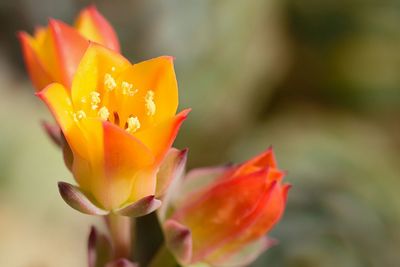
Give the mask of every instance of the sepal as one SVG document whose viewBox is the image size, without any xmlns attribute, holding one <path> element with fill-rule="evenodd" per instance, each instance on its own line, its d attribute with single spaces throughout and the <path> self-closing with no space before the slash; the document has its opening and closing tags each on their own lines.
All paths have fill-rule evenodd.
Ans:
<svg viewBox="0 0 400 267">
<path fill-rule="evenodd" d="M 105 267 L 138 267 L 138 265 L 124 258 L 121 258 L 108 263 L 108 264 L 105 265 Z"/>
<path fill-rule="evenodd" d="M 139 200 L 126 206 L 114 211 L 114 213 L 118 214 L 119 215 L 133 217 L 140 217 L 149 214 L 157 209 L 161 206 L 161 201 L 157 199 L 156 199 L 154 195 L 150 195 Z"/>
<path fill-rule="evenodd" d="M 213 267 L 243 267 L 247 266 L 251 263 L 256 260 L 258 256 L 273 246 L 274 246 L 279 242 L 276 240 L 265 236 L 247 245 L 243 248 L 229 257 L 221 259 L 219 262 L 213 262 Z"/>
<path fill-rule="evenodd" d="M 111 260 L 112 256 L 112 247 L 108 238 L 104 235 L 99 233 L 96 228 L 92 225 L 90 232 L 88 240 L 88 267 L 103 267 L 107 262 Z"/>
<path fill-rule="evenodd" d="M 66 203 L 72 208 L 85 214 L 92 215 L 107 215 L 109 212 L 98 207 L 77 187 L 65 182 L 59 182 L 58 185 L 60 194 Z"/>
<path fill-rule="evenodd" d="M 165 242 L 167 247 L 172 253 L 180 264 L 185 265 L 190 263 L 192 256 L 192 238 L 190 229 L 185 226 L 174 220 L 171 219 L 166 221 L 163 225 L 163 229 L 165 237 Z"/>
<path fill-rule="evenodd" d="M 168 152 L 165 158 L 160 167 L 160 169 L 157 175 L 157 179 L 156 196 L 162 198 L 172 182 L 177 178 L 182 176 L 186 165 L 187 159 L 188 149 L 179 150 L 175 148 L 171 148 Z"/>
<path fill-rule="evenodd" d="M 63 144 L 62 136 L 60 127 L 58 125 L 54 124 L 52 124 L 46 121 L 42 121 L 41 124 L 43 128 L 52 141 L 58 146 L 61 147 Z"/>
</svg>

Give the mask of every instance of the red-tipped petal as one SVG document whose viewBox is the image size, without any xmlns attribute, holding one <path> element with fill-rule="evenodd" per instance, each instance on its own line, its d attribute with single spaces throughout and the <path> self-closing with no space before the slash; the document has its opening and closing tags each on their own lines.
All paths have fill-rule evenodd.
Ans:
<svg viewBox="0 0 400 267">
<path fill-rule="evenodd" d="M 101 44 L 117 52 L 120 52 L 120 45 L 116 34 L 113 28 L 107 20 L 100 14 L 95 6 L 91 5 L 81 11 L 76 21 L 75 26 L 78 31 L 86 38 L 90 40 Z"/>
<path fill-rule="evenodd" d="M 273 168 L 277 168 L 277 164 L 276 162 L 274 153 L 272 148 L 271 147 L 257 156 L 249 160 L 244 163 L 236 170 L 234 175 L 242 175 L 256 171 L 262 168 L 268 167 Z"/>
<path fill-rule="evenodd" d="M 104 142 L 104 147 L 105 167 L 106 175 L 112 177 L 121 175 L 145 168 L 149 167 L 153 164 L 154 160 L 153 154 L 151 152 L 141 141 L 117 126 L 108 122 L 103 122 Z"/>
<path fill-rule="evenodd" d="M 62 82 L 67 88 L 71 88 L 72 80 L 76 71 L 80 61 L 86 50 L 89 44 L 89 42 L 78 33 L 75 29 L 64 23 L 58 20 L 50 19 L 49 22 L 49 27 L 51 31 L 55 46 L 58 58 L 58 62 L 60 65 Z"/>
<path fill-rule="evenodd" d="M 186 109 L 178 114 L 173 118 L 148 129 L 134 133 L 133 135 L 149 148 L 152 152 L 155 157 L 156 162 L 160 162 L 164 157 L 167 152 L 172 145 L 178 133 L 180 127 L 190 111 L 190 109 Z"/>
<path fill-rule="evenodd" d="M 236 238 L 252 224 L 259 215 L 260 211 L 260 204 L 265 202 L 269 197 L 270 187 L 266 183 L 267 170 L 263 170 L 256 173 L 234 179 L 228 179 L 221 182 L 208 189 L 201 194 L 194 195 L 194 199 L 188 199 L 188 203 L 184 204 L 172 217 L 191 228 L 194 241 L 193 246 L 194 249 L 193 260 L 201 260 L 218 248 L 223 246 Z"/>
<path fill-rule="evenodd" d="M 34 48 L 32 43 L 34 40 L 27 33 L 23 32 L 19 32 L 18 35 L 20 42 L 26 67 L 31 80 L 34 86 L 36 91 L 39 91 L 51 83 L 54 79 L 45 69 L 37 53 Z"/>
</svg>

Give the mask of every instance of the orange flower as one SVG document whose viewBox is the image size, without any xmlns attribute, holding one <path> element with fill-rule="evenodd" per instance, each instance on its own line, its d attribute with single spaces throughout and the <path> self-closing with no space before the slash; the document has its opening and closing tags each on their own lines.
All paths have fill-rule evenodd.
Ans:
<svg viewBox="0 0 400 267">
<path fill-rule="evenodd" d="M 108 22 L 97 10 L 93 5 L 81 11 L 73 27 L 54 19 L 49 19 L 49 27 L 40 27 L 36 29 L 33 37 L 24 32 L 20 32 L 19 36 L 26 66 L 31 79 L 36 91 L 40 91 L 46 86 L 53 82 L 57 82 L 62 84 L 68 88 L 70 88 L 73 76 L 82 57 L 89 44 L 89 40 L 103 45 L 118 52 L 119 50 L 119 43 L 116 35 L 113 29 Z"/>
<path fill-rule="evenodd" d="M 175 116 L 178 104 L 178 91 L 172 58 L 164 56 L 132 65 L 121 55 L 97 44 L 91 44 L 84 55 L 74 77 L 70 91 L 61 84 L 53 83 L 37 94 L 48 106 L 61 129 L 72 155 L 71 170 L 80 188 L 61 183 L 60 190 L 63 197 L 72 207 L 87 213 L 103 213 L 91 205 L 97 206 L 104 211 L 116 211 L 133 202 L 136 210 L 144 205 L 159 206 L 154 197 L 157 185 L 157 173 L 161 164 L 172 144 L 183 121 L 186 117 L 189 110 L 185 110 Z M 76 198 L 87 197 L 91 203 L 77 203 Z M 126 209 L 120 213 L 127 213 Z"/>
<path fill-rule="evenodd" d="M 283 173 L 277 168 L 272 149 L 270 149 L 260 155 L 238 166 L 194 170 L 185 177 L 179 190 L 170 193 L 170 206 L 159 211 L 165 234 L 166 243 L 181 264 L 188 264 L 202 262 L 215 266 L 244 266 L 256 258 L 260 253 L 271 245 L 271 240 L 264 237 L 279 220 L 284 211 L 289 184 L 282 185 Z"/>
</svg>

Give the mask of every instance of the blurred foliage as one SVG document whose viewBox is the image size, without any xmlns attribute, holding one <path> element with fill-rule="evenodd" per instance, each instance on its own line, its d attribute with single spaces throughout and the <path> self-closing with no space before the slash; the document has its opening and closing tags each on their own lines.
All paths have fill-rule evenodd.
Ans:
<svg viewBox="0 0 400 267">
<path fill-rule="evenodd" d="M 163 54 L 176 56 L 176 70 L 180 87 L 181 108 L 190 107 L 194 108 L 178 137 L 176 146 L 190 148 L 189 163 L 191 168 L 234 161 L 239 162 L 273 145 L 281 168 L 288 170 L 287 178 L 294 186 L 289 197 L 287 213 L 271 235 L 280 240 L 279 245 L 269 250 L 252 266 L 323 267 L 400 266 L 400 258 L 397 252 L 400 247 L 400 203 L 397 191 L 400 186 L 400 74 L 400 4 L 394 0 L 373 1 L 347 0 L 333 1 L 297 0 L 240 0 L 236 1 L 154 0 L 95 1 L 99 9 L 111 22 L 119 34 L 125 55 L 134 62 Z M 45 24 L 48 16 L 71 22 L 77 11 L 90 1 L 15 0 L 0 2 L 0 93 L 0 201 L 0 266 L 84 266 L 85 239 L 90 219 L 70 210 L 57 195 L 56 180 L 73 180 L 62 165 L 61 157 L 55 148 L 45 137 L 38 125 L 40 119 L 49 118 L 44 108 L 34 97 L 23 67 L 15 32 L 21 29 L 31 31 L 36 24 Z M 67 244 L 59 250 L 59 244 Z"/>
</svg>

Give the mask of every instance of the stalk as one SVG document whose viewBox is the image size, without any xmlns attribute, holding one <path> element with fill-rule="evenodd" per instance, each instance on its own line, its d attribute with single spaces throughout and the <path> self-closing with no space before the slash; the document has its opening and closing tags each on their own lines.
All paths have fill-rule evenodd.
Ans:
<svg viewBox="0 0 400 267">
<path fill-rule="evenodd" d="M 130 259 L 132 244 L 131 218 L 126 216 L 122 216 L 113 214 L 108 214 L 105 218 L 111 239 L 113 248 L 113 253 L 114 251 L 113 258 L 116 259 L 123 258 Z"/>
</svg>

